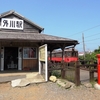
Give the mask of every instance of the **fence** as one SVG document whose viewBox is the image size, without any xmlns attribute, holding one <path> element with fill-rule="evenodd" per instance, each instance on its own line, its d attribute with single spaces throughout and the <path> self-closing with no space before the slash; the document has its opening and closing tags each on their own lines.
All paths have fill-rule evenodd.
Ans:
<svg viewBox="0 0 100 100">
<path fill-rule="evenodd" d="M 50 62 L 49 60 L 48 67 L 48 73 L 49 75 L 47 76 L 50 76 L 52 71 L 55 70 L 60 70 L 61 72 L 61 77 L 64 79 L 66 79 L 70 81 L 75 83 L 77 87 L 78 86 L 80 85 L 80 69 L 88 70 L 89 72 L 90 81 L 93 81 L 94 79 L 94 72 L 98 71 L 97 70 L 96 66 L 98 65 L 96 64 L 95 64 L 91 61 L 79 61 L 67 63 L 62 61 L 61 63 Z M 80 63 L 82 62 L 88 62 L 86 63 Z"/>
<path fill-rule="evenodd" d="M 88 61 L 80 60 L 81 65 L 80 63 L 79 65 L 80 69 L 86 70 L 90 71 L 89 72 L 90 83 L 92 81 L 94 81 L 94 72 L 97 72 L 97 63 L 91 60 L 92 61 Z"/>
<path fill-rule="evenodd" d="M 80 69 L 77 65 L 77 62 L 75 62 L 67 63 L 62 61 L 61 63 L 49 62 L 48 65 L 48 73 L 49 75 L 47 76 L 50 76 L 52 71 L 55 70 L 60 70 L 61 72 L 61 77 L 64 79 L 66 79 L 75 83 L 77 87 L 78 86 L 80 85 Z"/>
</svg>

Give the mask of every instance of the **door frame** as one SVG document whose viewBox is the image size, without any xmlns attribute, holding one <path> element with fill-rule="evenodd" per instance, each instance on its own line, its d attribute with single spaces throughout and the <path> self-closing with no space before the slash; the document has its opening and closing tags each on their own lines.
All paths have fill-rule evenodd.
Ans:
<svg viewBox="0 0 100 100">
<path fill-rule="evenodd" d="M 22 47 L 18 47 L 18 61 L 17 65 L 18 65 L 17 69 L 20 70 L 22 70 Z M 4 71 L 4 48 L 6 48 L 2 46 L 1 49 L 1 66 L 0 70 L 3 71 Z"/>
<path fill-rule="evenodd" d="M 18 47 L 18 70 L 22 70 L 22 60 L 23 56 L 22 58 L 23 54 L 23 50 L 22 47 Z"/>
<path fill-rule="evenodd" d="M 4 71 L 4 47 L 1 47 L 1 71 Z"/>
<path fill-rule="evenodd" d="M 39 74 L 43 74 L 41 73 L 44 72 L 44 75 L 45 81 L 48 81 L 48 68 L 47 64 L 48 66 L 47 53 L 47 44 L 45 44 L 39 47 Z M 43 69 L 43 67 L 44 67 L 44 68 Z"/>
</svg>

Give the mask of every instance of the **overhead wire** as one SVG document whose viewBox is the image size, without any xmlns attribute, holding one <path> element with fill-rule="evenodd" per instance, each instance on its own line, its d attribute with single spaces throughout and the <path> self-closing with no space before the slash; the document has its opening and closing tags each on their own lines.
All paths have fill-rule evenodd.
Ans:
<svg viewBox="0 0 100 100">
<path fill-rule="evenodd" d="M 100 33 L 97 33 L 95 34 L 84 37 L 87 38 L 100 34 Z"/>
<path fill-rule="evenodd" d="M 100 33 L 98 33 L 91 35 L 83 37 L 86 39 L 94 36 L 100 34 Z M 90 41 L 98 39 L 97 37 L 96 39 L 86 40 L 85 39 L 85 43 L 86 41 Z M 78 38 L 78 40 L 79 40 L 79 39 Z M 81 41 L 82 43 L 82 40 Z"/>
<path fill-rule="evenodd" d="M 94 39 L 85 41 L 85 42 L 90 41 L 92 41 L 100 39 L 100 38 L 96 38 Z"/>
<path fill-rule="evenodd" d="M 92 41 L 92 42 L 97 40 L 100 39 L 100 38 L 94 38 L 96 39 L 86 40 L 85 39 L 85 43 L 88 42 Z M 79 42 L 79 43 L 83 43 L 81 42 L 83 41 Z"/>
<path fill-rule="evenodd" d="M 70 35 L 71 36 L 81 33 L 88 31 L 95 28 L 100 27 L 100 25 L 97 25 L 95 26 L 82 31 L 78 32 L 74 34 Z M 69 37 L 69 36 L 68 35 L 68 37 Z"/>
<path fill-rule="evenodd" d="M 100 27 L 100 25 L 97 25 L 95 26 L 82 31 L 76 33 L 69 36 L 79 35 L 77 34 L 82 33 L 90 30 L 95 28 Z M 88 42 L 94 41 L 100 39 L 100 38 L 94 38 L 96 39 L 86 40 L 85 39 L 86 44 Z M 100 34 L 100 33 L 95 33 L 97 34 L 90 35 L 85 37 L 85 38 L 89 38 L 96 35 Z M 82 39 L 81 42 L 78 43 L 82 44 L 83 43 Z M 81 38 L 77 39 L 80 40 L 80 39 Z"/>
<path fill-rule="evenodd" d="M 99 34 L 100 36 L 100 33 L 98 33 L 91 35 L 83 37 L 86 38 L 84 39 L 90 38 L 94 36 Z M 80 39 L 81 38 L 77 39 L 80 40 Z M 82 43 L 82 38 L 81 41 Z"/>
</svg>

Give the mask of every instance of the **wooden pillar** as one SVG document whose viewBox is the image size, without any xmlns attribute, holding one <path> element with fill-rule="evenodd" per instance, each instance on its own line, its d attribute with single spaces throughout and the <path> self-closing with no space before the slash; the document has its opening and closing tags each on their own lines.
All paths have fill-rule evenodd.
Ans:
<svg viewBox="0 0 100 100">
<path fill-rule="evenodd" d="M 65 52 L 64 51 L 65 47 L 60 48 L 62 49 L 62 61 L 63 61 L 65 56 Z"/>
<path fill-rule="evenodd" d="M 76 60 L 75 67 L 75 82 L 76 86 L 79 86 L 80 84 L 80 67 L 78 66 L 78 62 Z"/>
<path fill-rule="evenodd" d="M 94 80 L 94 71 L 90 70 L 89 73 L 90 78 L 90 82 L 93 82 Z"/>
<path fill-rule="evenodd" d="M 52 50 L 50 50 L 50 62 L 52 59 Z"/>
<path fill-rule="evenodd" d="M 61 76 L 64 80 L 65 76 L 65 72 L 64 65 L 64 61 L 60 62 L 62 63 L 61 75 Z"/>
<path fill-rule="evenodd" d="M 64 65 L 65 54 L 64 49 L 65 49 L 65 45 L 64 45 L 61 47 L 62 51 L 62 63 L 61 61 L 62 65 L 61 76 L 63 78 L 65 78 L 65 74 Z"/>
<path fill-rule="evenodd" d="M 51 68 L 51 64 L 52 62 L 49 62 L 48 65 L 48 81 L 50 76 L 51 76 L 52 71 L 50 70 L 49 69 L 49 65 Z M 52 60 L 52 53 L 53 49 L 50 49 L 50 61 Z"/>
</svg>

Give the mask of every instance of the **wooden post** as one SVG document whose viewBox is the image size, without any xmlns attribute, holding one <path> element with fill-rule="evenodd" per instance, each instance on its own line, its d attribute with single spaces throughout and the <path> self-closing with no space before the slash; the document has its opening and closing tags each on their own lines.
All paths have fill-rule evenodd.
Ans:
<svg viewBox="0 0 100 100">
<path fill-rule="evenodd" d="M 51 68 L 52 66 L 53 68 L 52 63 L 50 60 L 48 63 L 48 81 L 50 76 L 51 76 L 51 72 L 52 72 Z"/>
<path fill-rule="evenodd" d="M 49 81 L 49 77 L 51 76 L 51 71 L 48 70 L 48 79 Z"/>
<path fill-rule="evenodd" d="M 61 76 L 64 80 L 65 76 L 65 72 L 64 65 L 64 61 L 60 62 L 62 63 L 61 75 Z"/>
<path fill-rule="evenodd" d="M 89 72 L 90 78 L 90 82 L 93 82 L 94 80 L 94 71 L 90 70 Z"/>
<path fill-rule="evenodd" d="M 62 51 L 62 63 L 61 61 L 62 65 L 61 76 L 63 78 L 65 78 L 65 74 L 64 65 L 65 54 L 64 49 L 65 49 L 65 45 L 63 45 L 62 49 L 61 47 Z"/>
<path fill-rule="evenodd" d="M 50 62 L 52 59 L 52 51 L 50 51 Z"/>
<path fill-rule="evenodd" d="M 65 47 L 60 48 L 62 49 L 62 61 L 64 61 L 65 54 L 64 49 Z"/>
<path fill-rule="evenodd" d="M 77 61 L 76 60 L 75 67 L 75 82 L 76 86 L 79 86 L 80 84 L 80 68 Z"/>
</svg>

